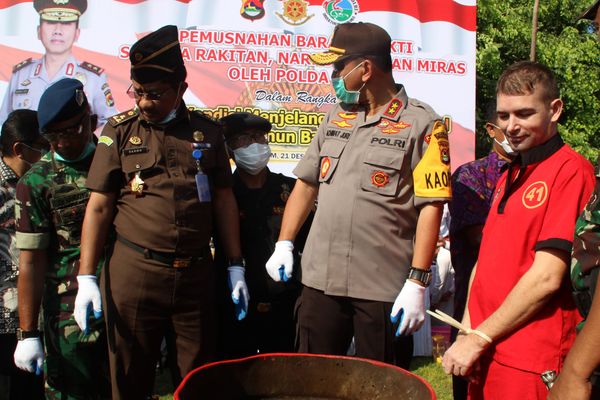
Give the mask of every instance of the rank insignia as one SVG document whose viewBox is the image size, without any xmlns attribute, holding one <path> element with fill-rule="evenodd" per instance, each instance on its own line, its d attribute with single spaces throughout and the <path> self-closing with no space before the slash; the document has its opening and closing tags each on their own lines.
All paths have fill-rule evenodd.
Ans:
<svg viewBox="0 0 600 400">
<path fill-rule="evenodd" d="M 371 180 L 372 184 L 378 187 L 382 187 L 386 186 L 389 182 L 389 175 L 386 173 L 382 171 L 375 171 L 371 176 Z"/>
<path fill-rule="evenodd" d="M 130 183 L 130 188 L 132 193 L 134 193 L 137 197 L 142 196 L 145 183 L 141 178 L 139 172 L 137 172 L 133 178 Z"/>
<path fill-rule="evenodd" d="M 132 136 L 129 138 L 129 142 L 133 145 L 140 145 L 142 142 L 141 138 L 138 136 Z"/>
<path fill-rule="evenodd" d="M 327 174 L 331 166 L 331 161 L 329 157 L 324 157 L 321 162 L 321 178 L 324 178 Z"/>
<path fill-rule="evenodd" d="M 340 128 L 347 128 L 352 127 L 352 124 L 349 123 L 345 120 L 341 120 L 343 121 L 331 121 L 331 123 L 339 127 Z"/>
<path fill-rule="evenodd" d="M 345 120 L 353 120 L 357 118 L 357 114 L 355 113 L 347 113 L 341 112 L 337 115 Z"/>
<path fill-rule="evenodd" d="M 196 142 L 200 142 L 204 140 L 204 136 L 203 132 L 199 131 L 194 131 L 193 134 L 193 140 Z"/>
<path fill-rule="evenodd" d="M 396 98 L 395 98 L 389 103 L 388 107 L 384 113 L 385 117 L 395 118 L 398 113 L 402 107 L 403 105 L 402 101 Z"/>
<path fill-rule="evenodd" d="M 31 84 L 31 81 L 28 79 L 25 80 L 19 84 L 22 86 L 27 86 Z"/>
</svg>

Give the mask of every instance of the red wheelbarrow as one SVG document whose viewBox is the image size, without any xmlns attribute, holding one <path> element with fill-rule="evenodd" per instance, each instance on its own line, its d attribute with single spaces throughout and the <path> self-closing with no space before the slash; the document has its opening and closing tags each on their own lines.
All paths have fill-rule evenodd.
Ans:
<svg viewBox="0 0 600 400">
<path fill-rule="evenodd" d="M 418 376 L 395 366 L 375 361 L 350 357 L 304 354 L 275 353 L 258 355 L 236 360 L 230 360 L 208 364 L 191 371 L 184 379 L 174 394 L 175 400 L 236 400 L 240 399 L 265 400 L 301 400 L 436 400 L 435 393 L 428 383 Z"/>
</svg>

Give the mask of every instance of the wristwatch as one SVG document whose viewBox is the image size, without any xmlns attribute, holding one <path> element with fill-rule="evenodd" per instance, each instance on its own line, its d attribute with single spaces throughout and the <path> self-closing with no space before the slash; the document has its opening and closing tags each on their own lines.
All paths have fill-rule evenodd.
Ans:
<svg viewBox="0 0 600 400">
<path fill-rule="evenodd" d="M 235 266 L 240 266 L 245 267 L 245 261 L 243 257 L 233 257 L 228 259 L 228 267 Z"/>
<path fill-rule="evenodd" d="M 432 279 L 432 275 L 431 270 L 427 270 L 419 269 L 414 267 L 410 267 L 408 277 L 407 279 L 412 279 L 420 282 L 424 287 L 428 287 L 430 284 Z"/>
<path fill-rule="evenodd" d="M 36 329 L 36 330 L 25 331 L 20 328 L 17 328 L 16 332 L 16 336 L 18 341 L 21 341 L 28 338 L 37 338 L 41 337 L 41 331 Z"/>
</svg>

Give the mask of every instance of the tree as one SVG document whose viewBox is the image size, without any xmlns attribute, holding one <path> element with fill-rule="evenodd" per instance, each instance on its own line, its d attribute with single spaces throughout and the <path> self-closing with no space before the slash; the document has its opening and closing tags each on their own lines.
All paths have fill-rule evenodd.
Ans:
<svg viewBox="0 0 600 400">
<path fill-rule="evenodd" d="M 595 34 L 588 31 L 589 21 L 578 21 L 577 17 L 590 5 L 591 0 L 540 0 L 537 42 L 537 60 L 551 68 L 555 73 L 561 89 L 561 96 L 565 104 L 565 108 L 559 124 L 559 131 L 564 140 L 584 156 L 595 162 L 600 153 L 600 45 Z M 500 74 L 505 67 L 517 61 L 529 59 L 533 1 L 524 2 L 520 0 L 488 0 L 478 2 L 477 60 L 477 157 L 483 156 L 489 151 L 490 143 L 484 128 L 486 110 L 495 102 L 495 84 Z"/>
</svg>

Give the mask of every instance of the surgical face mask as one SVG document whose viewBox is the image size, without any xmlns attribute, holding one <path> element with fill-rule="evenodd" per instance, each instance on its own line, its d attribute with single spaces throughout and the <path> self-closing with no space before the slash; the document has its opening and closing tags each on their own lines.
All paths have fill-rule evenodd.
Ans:
<svg viewBox="0 0 600 400">
<path fill-rule="evenodd" d="M 168 123 L 173 120 L 176 116 L 177 111 L 175 108 L 171 110 L 164 119 L 157 123 L 160 125 L 164 125 Z"/>
<path fill-rule="evenodd" d="M 54 158 L 59 161 L 66 163 L 75 163 L 80 161 L 84 159 L 94 152 L 96 147 L 96 145 L 91 141 L 86 144 L 80 156 L 75 159 L 66 159 L 59 154 L 58 152 L 54 151 Z"/>
<path fill-rule="evenodd" d="M 253 143 L 249 146 L 233 150 L 236 166 L 253 175 L 257 175 L 259 173 L 266 167 L 271 155 L 271 151 L 268 144 Z"/>
<path fill-rule="evenodd" d="M 365 85 L 365 82 L 358 91 L 348 91 L 345 85 L 344 79 L 348 76 L 364 63 L 364 61 L 356 66 L 347 74 L 343 77 L 338 77 L 332 78 L 332 84 L 337 98 L 342 102 L 348 104 L 358 104 L 360 95 L 360 92 Z"/>
<path fill-rule="evenodd" d="M 510 156 L 515 155 L 517 152 L 510 146 L 509 142 L 505 136 L 502 142 L 501 142 L 494 138 L 494 141 L 501 146 L 505 153 Z"/>
</svg>

